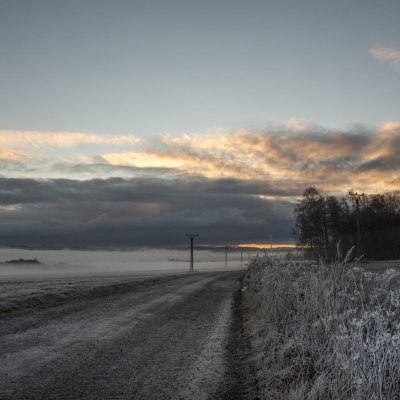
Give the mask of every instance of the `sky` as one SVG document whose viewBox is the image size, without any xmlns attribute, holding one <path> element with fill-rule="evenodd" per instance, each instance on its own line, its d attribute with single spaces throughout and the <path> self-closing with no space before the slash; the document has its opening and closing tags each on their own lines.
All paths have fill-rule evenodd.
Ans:
<svg viewBox="0 0 400 400">
<path fill-rule="evenodd" d="M 121 1 L 47 1 L 1 0 L 0 11 L 0 246 L 174 247 L 187 244 L 185 234 L 198 233 L 197 244 L 227 245 L 269 242 L 271 234 L 275 243 L 292 243 L 293 208 L 307 186 L 314 186 L 325 194 L 344 195 L 349 189 L 373 193 L 400 188 L 400 49 L 399 0 L 341 0 L 333 1 L 307 0 Z"/>
</svg>

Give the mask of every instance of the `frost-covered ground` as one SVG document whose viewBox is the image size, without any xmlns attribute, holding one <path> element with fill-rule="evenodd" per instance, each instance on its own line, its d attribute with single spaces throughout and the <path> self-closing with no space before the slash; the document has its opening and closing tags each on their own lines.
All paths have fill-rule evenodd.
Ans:
<svg viewBox="0 0 400 400">
<path fill-rule="evenodd" d="M 247 319 L 245 323 L 245 331 L 252 346 L 254 367 L 256 371 L 260 399 L 306 399 L 310 400 L 325 399 L 400 399 L 400 291 L 399 286 L 400 272 L 392 269 L 379 273 L 367 272 L 363 267 L 368 265 L 347 263 L 348 258 L 329 266 L 320 266 L 312 263 L 304 264 L 286 261 L 276 258 L 263 258 L 252 262 L 245 280 L 244 303 Z"/>
<path fill-rule="evenodd" d="M 30 309 L 49 306 L 72 300 L 85 299 L 131 289 L 144 280 L 150 282 L 156 279 L 168 279 L 169 275 L 183 274 L 189 272 L 189 252 L 180 250 L 146 249 L 131 251 L 87 251 L 65 250 L 33 250 L 0 248 L 0 261 L 16 259 L 32 259 L 36 258 L 43 264 L 0 264 L 0 315 L 8 314 Z M 221 251 L 212 251 L 204 250 L 195 252 L 194 271 L 203 272 L 225 270 L 225 249 Z M 240 253 L 230 253 L 228 257 L 228 270 L 241 269 Z"/>
<path fill-rule="evenodd" d="M 141 276 L 98 276 L 94 275 L 85 277 L 73 276 L 68 277 L 42 276 L 37 276 L 33 279 L 16 279 L 16 278 L 0 281 L 0 316 L 33 309 L 51 306 L 65 302 L 79 300 L 88 299 L 108 294 L 121 292 L 132 289 L 139 284 L 148 283 L 169 279 L 171 275 Z"/>
</svg>

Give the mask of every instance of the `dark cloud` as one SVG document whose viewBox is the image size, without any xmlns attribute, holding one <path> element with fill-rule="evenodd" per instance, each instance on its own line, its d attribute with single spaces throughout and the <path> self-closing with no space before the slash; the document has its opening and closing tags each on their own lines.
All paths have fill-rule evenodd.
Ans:
<svg viewBox="0 0 400 400">
<path fill-rule="evenodd" d="M 288 197 L 298 195 L 304 188 L 300 185 L 291 185 L 281 180 L 278 185 L 259 180 L 251 181 L 242 181 L 234 179 L 225 179 L 209 180 L 199 177 L 185 178 L 171 180 L 152 178 L 139 178 L 125 179 L 121 178 L 95 179 L 83 181 L 62 179 L 44 180 L 8 178 L 0 178 L 0 205 L 65 202 L 69 201 L 80 202 L 116 202 L 145 203 L 157 202 L 161 199 L 168 202 L 173 200 L 180 210 L 183 204 L 191 204 L 202 203 L 205 198 L 224 204 L 234 197 L 236 205 L 242 197 L 257 196 L 273 196 Z"/>
<path fill-rule="evenodd" d="M 279 199 L 268 200 L 259 196 L 293 194 L 298 188 L 282 189 L 260 182 L 243 182 L 232 179 L 206 180 L 199 177 L 172 180 L 135 178 L 127 180 L 122 178 L 98 179 L 84 181 L 60 179 L 54 180 L 12 179 L 0 179 L 0 199 L 2 227 L 0 234 L 0 244 L 19 246 L 109 246 L 113 247 L 128 246 L 177 246 L 185 244 L 185 234 L 195 232 L 201 235 L 200 244 L 237 244 L 245 242 L 265 242 L 272 230 L 275 240 L 290 241 L 290 228 L 293 224 L 292 215 L 293 203 Z"/>
</svg>

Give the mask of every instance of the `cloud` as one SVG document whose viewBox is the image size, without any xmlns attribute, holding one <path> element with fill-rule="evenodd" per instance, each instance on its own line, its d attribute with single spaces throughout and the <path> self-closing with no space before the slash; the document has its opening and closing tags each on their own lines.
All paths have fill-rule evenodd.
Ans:
<svg viewBox="0 0 400 400">
<path fill-rule="evenodd" d="M 4 146 L 14 148 L 37 148 L 35 149 L 52 147 L 69 148 L 74 147 L 80 144 L 103 144 L 117 146 L 133 145 L 139 143 L 140 139 L 132 135 L 112 136 L 101 136 L 96 134 L 92 134 L 71 132 L 48 132 L 26 131 L 16 131 L 0 130 L 0 146 Z"/>
<path fill-rule="evenodd" d="M 173 137 L 166 135 L 153 144 L 149 143 L 141 144 L 140 149 L 125 151 L 109 151 L 94 156 L 85 154 L 62 158 L 41 157 L 33 152 L 0 147 L 1 172 L 4 176 L 0 180 L 0 217 L 2 221 L 0 244 L 17 245 L 62 245 L 169 246 L 179 245 L 186 232 L 199 232 L 204 243 L 217 243 L 264 242 L 270 230 L 277 240 L 290 241 L 290 229 L 293 224 L 293 206 L 306 187 L 315 186 L 324 193 L 341 195 L 351 188 L 369 193 L 399 189 L 400 175 L 400 122 L 389 122 L 377 128 L 356 126 L 346 131 L 331 130 L 293 120 L 283 127 L 256 131 L 239 130 L 232 132 L 221 131 Z"/>
<path fill-rule="evenodd" d="M 160 138 L 157 143 L 141 143 L 140 149 L 124 151 L 111 151 L 96 155 L 74 154 L 70 156 L 56 157 L 47 154 L 45 158 L 31 147 L 29 152 L 5 147 L 0 149 L 0 162 L 7 177 L 35 177 L 52 178 L 67 177 L 82 180 L 118 176 L 126 178 L 147 178 L 156 177 L 168 180 L 200 178 L 204 180 L 216 181 L 230 179 L 243 182 L 260 182 L 275 192 L 277 188 L 293 197 L 293 188 L 298 188 L 298 196 L 305 187 L 312 185 L 326 192 L 345 192 L 350 187 L 368 192 L 397 189 L 395 183 L 400 175 L 398 156 L 400 149 L 400 122 L 389 122 L 377 128 L 356 126 L 346 131 L 330 130 L 300 121 L 293 120 L 280 128 L 256 131 L 239 130 L 232 132 L 221 131 L 173 137 L 167 135 Z M 71 137 L 72 141 L 60 142 L 70 145 L 84 139 Z M 119 144 L 116 137 L 100 139 Z M 85 140 L 99 143 L 89 135 Z"/>
<path fill-rule="evenodd" d="M 135 152 L 111 153 L 102 155 L 102 158 L 110 164 L 116 166 L 121 165 L 142 168 L 154 168 L 173 169 L 177 174 L 196 175 L 198 174 L 206 177 L 212 179 L 223 177 L 231 177 L 247 179 L 265 177 L 264 171 L 257 171 L 246 166 L 246 163 L 241 160 L 236 163 L 222 155 L 220 151 L 196 152 L 200 149 L 193 148 L 189 152 L 184 149 L 161 152 L 148 151 L 146 152 Z M 231 154 L 225 153 L 229 156 Z"/>
<path fill-rule="evenodd" d="M 273 230 L 277 239 L 288 240 L 292 219 L 293 203 L 283 201 L 279 198 L 273 199 L 262 198 L 260 194 L 272 193 L 271 189 L 235 180 L 224 180 L 212 181 L 205 179 L 188 180 L 180 178 L 170 181 L 159 179 L 98 179 L 82 181 L 61 179 L 57 180 L 10 179 L 3 178 L 0 182 L 0 217 L 2 221 L 2 230 L 0 234 L 0 244 L 10 245 L 101 246 L 178 246 L 185 242 L 185 234 L 191 230 L 199 233 L 203 244 L 239 243 L 243 240 L 262 241 L 266 231 Z"/>
<path fill-rule="evenodd" d="M 201 176 L 208 179 L 230 178 L 245 181 L 262 181 L 274 186 L 291 187 L 301 185 L 305 187 L 312 184 L 325 191 L 344 192 L 350 187 L 358 187 L 363 190 L 391 190 L 394 176 L 400 175 L 398 156 L 400 149 L 400 122 L 390 122 L 376 129 L 361 127 L 348 131 L 327 130 L 310 125 L 292 123 L 279 130 L 261 131 L 251 131 L 241 130 L 230 133 L 224 132 L 189 135 L 178 137 L 163 136 L 162 141 L 163 146 L 143 151 L 134 151 L 102 154 L 101 158 L 111 166 L 117 168 L 122 166 L 144 170 L 151 168 L 172 171 L 178 176 Z"/>
<path fill-rule="evenodd" d="M 42 167 L 46 164 L 47 160 L 45 158 L 28 152 L 6 148 L 0 148 L 0 177 L 4 174 L 13 176 L 14 175 L 23 176 L 27 174 L 35 174 L 38 168 Z"/>
<path fill-rule="evenodd" d="M 43 159 L 31 153 L 30 153 L 22 151 L 14 150 L 7 148 L 1 148 L 0 146 L 0 160 L 7 162 L 16 163 L 24 162 L 29 160 L 30 161 L 40 161 Z"/>
<path fill-rule="evenodd" d="M 383 62 L 388 63 L 396 72 L 400 73 L 400 51 L 394 48 L 384 47 L 374 47 L 369 50 L 369 51 L 372 56 L 376 59 Z"/>
</svg>

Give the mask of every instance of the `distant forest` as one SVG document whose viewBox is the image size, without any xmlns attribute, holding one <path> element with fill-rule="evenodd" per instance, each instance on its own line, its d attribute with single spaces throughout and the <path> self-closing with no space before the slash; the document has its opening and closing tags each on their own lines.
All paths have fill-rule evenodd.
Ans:
<svg viewBox="0 0 400 400">
<path fill-rule="evenodd" d="M 305 189 L 302 199 L 298 201 L 294 211 L 295 219 L 295 226 L 292 230 L 292 234 L 295 239 L 297 245 L 317 259 L 322 256 L 328 263 L 335 258 L 337 245 L 340 241 L 340 249 L 344 255 L 352 246 L 356 247 L 354 255 L 364 255 L 371 260 L 400 259 L 400 191 L 377 194 L 367 194 L 359 197 L 360 249 L 357 249 L 357 209 L 355 198 L 349 195 L 340 199 L 334 196 L 323 197 L 315 187 Z"/>
</svg>

